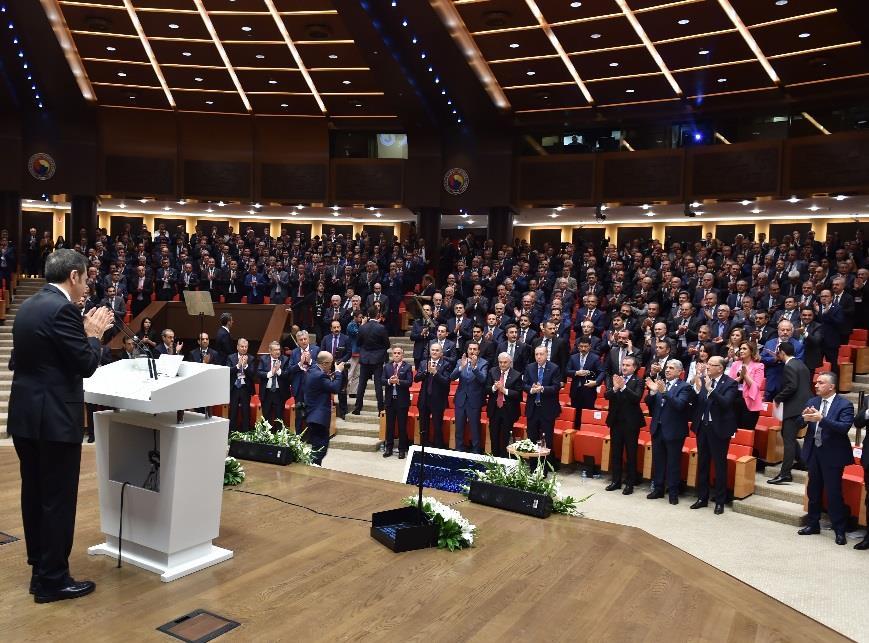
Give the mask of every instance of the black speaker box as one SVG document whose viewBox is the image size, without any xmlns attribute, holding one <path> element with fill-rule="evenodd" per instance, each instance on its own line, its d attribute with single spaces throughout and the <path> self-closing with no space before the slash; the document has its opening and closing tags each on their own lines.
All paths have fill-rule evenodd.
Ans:
<svg viewBox="0 0 869 643">
<path fill-rule="evenodd" d="M 475 480 L 470 483 L 469 497 L 470 501 L 541 518 L 546 518 L 552 513 L 552 502 L 550 496 L 501 486 Z"/>
</svg>

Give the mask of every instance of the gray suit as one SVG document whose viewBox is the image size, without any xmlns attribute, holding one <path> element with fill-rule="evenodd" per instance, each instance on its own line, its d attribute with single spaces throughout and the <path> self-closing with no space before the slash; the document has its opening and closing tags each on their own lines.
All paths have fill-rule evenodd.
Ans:
<svg viewBox="0 0 869 643">
<path fill-rule="evenodd" d="M 793 357 L 784 365 L 782 387 L 774 398 L 775 403 L 783 403 L 782 424 L 782 437 L 784 445 L 783 458 L 779 476 L 790 475 L 798 447 L 797 440 L 797 433 L 804 423 L 801 416 L 808 400 L 813 396 L 811 372 L 803 362 Z"/>
</svg>

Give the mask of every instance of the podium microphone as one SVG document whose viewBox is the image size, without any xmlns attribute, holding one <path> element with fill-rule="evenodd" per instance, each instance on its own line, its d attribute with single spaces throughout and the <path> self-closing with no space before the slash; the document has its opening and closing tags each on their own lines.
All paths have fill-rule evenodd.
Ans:
<svg viewBox="0 0 869 643">
<path fill-rule="evenodd" d="M 113 326 L 119 330 L 124 336 L 124 337 L 133 341 L 135 347 L 139 352 L 141 356 L 143 353 L 148 361 L 149 379 L 158 379 L 158 374 L 155 361 L 144 351 L 142 341 L 137 336 L 123 321 L 116 313 Z"/>
</svg>

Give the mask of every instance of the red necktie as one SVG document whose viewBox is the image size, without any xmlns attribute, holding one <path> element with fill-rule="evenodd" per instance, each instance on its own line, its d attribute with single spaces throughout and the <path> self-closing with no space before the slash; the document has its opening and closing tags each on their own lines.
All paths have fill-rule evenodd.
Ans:
<svg viewBox="0 0 869 643">
<path fill-rule="evenodd" d="M 505 398 L 504 391 L 500 390 L 498 394 L 496 403 L 498 408 L 502 408 L 504 404 Z M 502 387 L 506 385 L 506 371 L 502 375 L 501 381 Z"/>
</svg>

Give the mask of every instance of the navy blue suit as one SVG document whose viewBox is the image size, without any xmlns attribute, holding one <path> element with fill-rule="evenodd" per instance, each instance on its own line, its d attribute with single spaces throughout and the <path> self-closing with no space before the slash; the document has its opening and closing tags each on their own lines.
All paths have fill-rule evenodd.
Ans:
<svg viewBox="0 0 869 643">
<path fill-rule="evenodd" d="M 227 359 L 227 365 L 230 369 L 230 404 L 229 408 L 230 422 L 230 430 L 248 431 L 250 427 L 250 399 L 254 389 L 254 379 L 256 371 L 256 356 L 247 354 L 247 366 L 239 370 L 239 353 L 233 353 Z M 240 423 L 236 422 L 240 411 L 242 419 Z"/>
<path fill-rule="evenodd" d="M 808 517 L 807 526 L 818 526 L 822 504 L 822 495 L 826 491 L 829 513 L 835 533 L 844 533 L 846 528 L 847 512 L 842 496 L 842 488 L 841 481 L 844 468 L 854 462 L 852 445 L 848 433 L 854 421 L 854 405 L 841 395 L 836 395 L 820 423 L 809 422 L 802 450 L 803 461 L 807 464 L 809 476 L 806 489 L 808 500 Z M 816 395 L 807 401 L 807 407 L 812 407 L 820 411 L 822 406 L 822 399 Z M 815 444 L 815 436 L 820 426 L 822 443 L 820 447 Z"/>
<path fill-rule="evenodd" d="M 314 364 L 309 369 L 302 383 L 303 396 L 306 406 L 307 438 L 313 449 L 313 463 L 321 464 L 328 450 L 329 428 L 331 422 L 332 394 L 338 393 L 344 376 L 343 372 L 336 373 L 333 379 L 321 369 L 319 365 Z"/>
<path fill-rule="evenodd" d="M 333 342 L 334 335 L 330 333 L 325 335 L 321 339 L 321 349 L 330 352 L 333 356 L 335 363 L 349 362 L 352 356 L 352 344 L 350 338 L 341 332 Z M 346 415 L 348 406 L 347 395 L 347 386 L 349 378 L 346 374 L 342 381 L 342 386 L 338 396 L 338 416 L 343 418 Z"/>
<path fill-rule="evenodd" d="M 406 453 L 408 449 L 407 424 L 408 410 L 410 406 L 410 395 L 409 390 L 413 381 L 413 370 L 410 365 L 401 361 L 396 372 L 395 362 L 389 362 L 383 368 L 382 384 L 384 391 L 386 418 L 386 428 L 385 451 L 390 454 L 393 449 L 393 441 L 396 428 L 398 432 L 399 453 Z M 389 380 L 393 375 L 397 375 L 399 380 L 397 385 L 389 384 Z"/>
<path fill-rule="evenodd" d="M 282 419 L 284 407 L 289 394 L 290 365 L 289 360 L 286 356 L 278 356 L 279 372 L 273 379 L 269 387 L 269 377 L 272 367 L 272 355 L 265 355 L 260 357 L 257 369 L 259 380 L 259 396 L 261 403 L 262 414 L 271 424 L 277 419 Z"/>
<path fill-rule="evenodd" d="M 583 307 L 578 310 L 574 320 L 573 328 L 577 331 L 578 335 L 581 331 L 581 323 L 588 318 L 592 323 L 594 327 L 596 336 L 600 336 L 605 331 L 609 320 L 607 315 L 601 310 L 596 307 L 589 317 L 589 310 Z"/>
<path fill-rule="evenodd" d="M 766 342 L 763 347 L 761 353 L 761 360 L 765 366 L 765 377 L 766 381 L 765 400 L 770 401 L 774 398 L 780 388 L 783 370 L 783 363 L 779 362 L 776 357 L 776 352 L 780 342 L 779 338 L 773 337 Z M 788 341 L 794 346 L 794 357 L 802 361 L 804 358 L 804 350 L 802 342 L 793 337 Z"/>
<path fill-rule="evenodd" d="M 715 388 L 708 393 L 702 384 L 696 398 L 693 430 L 697 438 L 698 460 L 696 489 L 699 500 L 709 500 L 709 469 L 711 460 L 715 473 L 715 485 L 711 496 L 716 504 L 723 504 L 727 498 L 727 454 L 731 437 L 737 432 L 737 422 L 735 409 L 737 399 L 741 396 L 736 381 L 723 373 L 718 379 Z"/>
<path fill-rule="evenodd" d="M 691 415 L 691 404 L 695 398 L 694 389 L 680 379 L 674 379 L 669 389 L 661 393 L 649 393 L 646 400 L 651 416 L 653 487 L 662 494 L 665 486 L 669 488 L 669 494 L 671 498 L 678 496 L 681 477 L 681 455 L 684 441 L 688 434 L 688 425 Z"/>
<path fill-rule="evenodd" d="M 567 374 L 571 379 L 570 397 L 572 406 L 576 409 L 576 417 L 575 428 L 579 425 L 582 409 L 593 409 L 597 394 L 596 387 L 601 385 L 605 377 L 605 372 L 601 367 L 599 354 L 589 351 L 584 360 L 579 352 L 572 354 L 568 362 Z M 585 370 L 591 373 L 585 376 L 576 376 L 575 373 L 580 370 Z M 594 381 L 594 388 L 585 385 Z"/>
<path fill-rule="evenodd" d="M 841 343 L 840 337 L 840 333 L 846 322 L 845 316 L 841 307 L 834 304 L 829 306 L 825 313 L 823 306 L 819 310 L 817 320 L 820 324 L 822 328 L 822 339 L 823 355 L 831 365 L 831 369 L 838 374 L 838 350 Z"/>
<path fill-rule="evenodd" d="M 557 365 L 552 362 L 547 361 L 544 366 L 543 377 L 539 378 L 539 366 L 535 360 L 526 367 L 523 377 L 523 387 L 526 393 L 526 403 L 527 437 L 535 443 L 544 437 L 547 447 L 553 448 L 554 423 L 561 410 L 558 394 L 562 385 L 562 375 Z M 530 392 L 531 386 L 539 382 L 544 387 L 542 392 L 534 394 Z M 548 459 L 550 463 L 555 460 L 551 453 Z"/>
<path fill-rule="evenodd" d="M 300 364 L 302 354 L 301 350 L 298 346 L 292 351 L 289 361 L 289 372 L 291 392 L 294 397 L 295 404 L 305 401 L 304 394 L 305 388 L 304 383 L 306 376 L 306 370 Z M 308 372 L 315 367 L 319 350 L 319 346 L 309 344 L 310 362 L 307 367 Z M 301 433 L 302 429 L 302 414 L 297 412 L 295 422 L 295 428 L 297 433 Z"/>
<path fill-rule="evenodd" d="M 421 363 L 414 380 L 422 383 L 417 400 L 417 406 L 419 411 L 420 433 L 421 440 L 426 434 L 430 443 L 439 448 L 444 448 L 443 425 L 443 417 L 449 394 L 451 374 L 453 366 L 451 361 L 442 358 L 437 362 L 436 371 L 433 375 L 428 372 L 429 363 L 427 359 Z M 432 434 L 428 433 L 430 427 Z"/>
<path fill-rule="evenodd" d="M 470 423 L 472 448 L 474 453 L 482 454 L 480 422 L 482 406 L 486 398 L 485 387 L 488 365 L 484 359 L 478 358 L 476 369 L 472 368 L 469 360 L 464 369 L 460 362 L 456 364 L 450 378 L 459 381 L 455 396 L 456 449 L 460 451 L 464 450 L 464 430 L 466 422 Z"/>
</svg>

